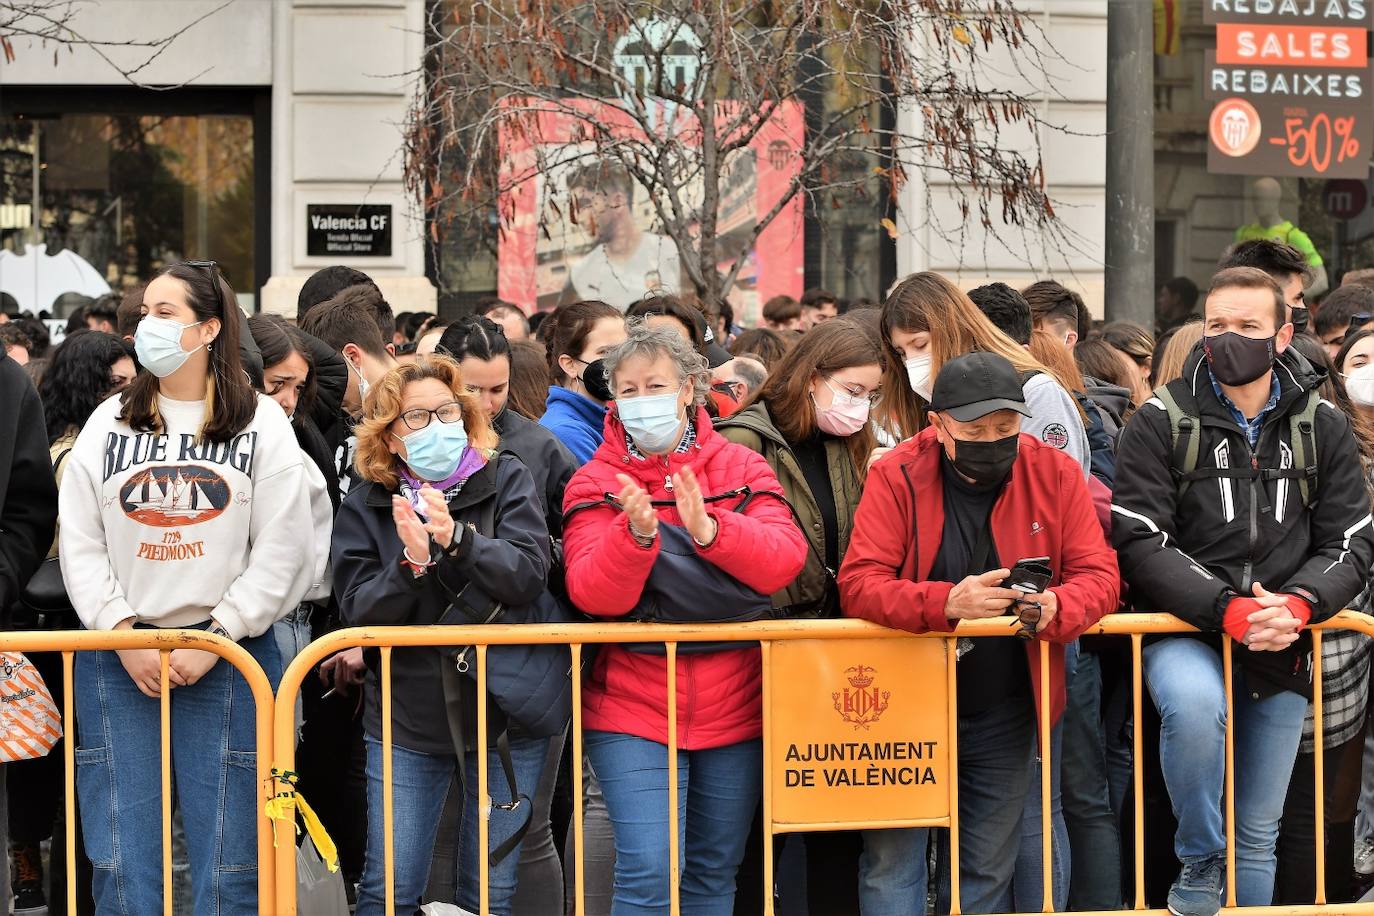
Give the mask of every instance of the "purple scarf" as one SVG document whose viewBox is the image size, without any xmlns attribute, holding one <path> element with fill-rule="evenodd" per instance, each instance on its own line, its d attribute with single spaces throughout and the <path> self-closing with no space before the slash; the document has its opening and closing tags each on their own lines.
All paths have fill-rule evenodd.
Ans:
<svg viewBox="0 0 1374 916">
<path fill-rule="evenodd" d="M 460 491 L 466 480 L 485 466 L 488 460 L 486 452 L 467 445 L 455 471 L 444 480 L 435 482 L 421 480 L 413 475 L 405 464 L 398 459 L 399 483 L 399 494 L 407 499 L 420 517 L 428 519 L 425 503 L 420 493 L 422 487 L 426 484 L 443 494 L 445 501 L 449 501 Z"/>
</svg>

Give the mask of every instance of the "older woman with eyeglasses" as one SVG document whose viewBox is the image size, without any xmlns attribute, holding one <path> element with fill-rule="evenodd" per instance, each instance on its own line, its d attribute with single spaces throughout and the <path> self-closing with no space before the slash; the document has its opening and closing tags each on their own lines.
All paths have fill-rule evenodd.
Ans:
<svg viewBox="0 0 1374 916">
<path fill-rule="evenodd" d="M 477 397 L 467 391 L 459 366 L 446 356 L 430 355 L 390 370 L 368 396 L 366 417 L 357 430 L 356 469 L 364 482 L 351 488 L 336 521 L 332 552 L 335 593 L 345 622 L 368 626 L 555 622 L 564 616 L 548 593 L 549 537 L 534 479 L 517 457 L 499 451 L 499 441 Z M 511 855 L 529 822 L 531 796 L 540 780 L 551 736 L 561 734 L 570 718 L 569 654 L 562 646 L 494 646 L 487 655 L 487 695 L 477 696 L 475 651 L 471 647 L 399 648 L 392 653 L 392 756 L 396 910 L 416 913 L 427 882 L 437 825 L 455 769 L 466 784 L 459 844 L 456 904 L 477 912 L 481 862 L 490 857 L 490 912 L 505 915 L 514 892 L 518 855 Z M 358 898 L 359 915 L 385 912 L 383 781 L 380 659 L 371 652 L 364 691 L 369 815 L 366 860 Z M 477 794 L 477 702 L 488 705 L 491 813 L 489 850 L 478 850 L 480 805 Z"/>
</svg>

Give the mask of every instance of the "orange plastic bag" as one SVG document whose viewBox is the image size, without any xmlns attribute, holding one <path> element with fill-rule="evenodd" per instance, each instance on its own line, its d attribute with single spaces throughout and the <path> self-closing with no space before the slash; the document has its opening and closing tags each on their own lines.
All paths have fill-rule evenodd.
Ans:
<svg viewBox="0 0 1374 916">
<path fill-rule="evenodd" d="M 0 762 L 9 762 L 40 757 L 48 754 L 62 736 L 61 716 L 49 690 L 41 675 L 23 654 L 0 652 Z"/>
</svg>

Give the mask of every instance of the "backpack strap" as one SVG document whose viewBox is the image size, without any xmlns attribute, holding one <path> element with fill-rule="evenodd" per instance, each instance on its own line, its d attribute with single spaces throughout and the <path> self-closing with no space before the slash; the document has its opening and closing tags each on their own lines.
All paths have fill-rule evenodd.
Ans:
<svg viewBox="0 0 1374 916">
<path fill-rule="evenodd" d="M 1174 471 L 1177 484 L 1177 495 L 1179 499 L 1183 497 L 1191 484 L 1199 459 L 1200 418 L 1184 411 L 1173 394 L 1170 384 L 1155 388 L 1153 395 L 1164 407 L 1168 416 L 1173 453 L 1171 459 L 1171 467 Z"/>
<path fill-rule="evenodd" d="M 1320 403 L 1318 392 L 1314 389 L 1308 391 L 1301 410 L 1289 413 L 1291 446 L 1293 450 L 1293 468 L 1301 476 L 1297 477 L 1299 490 L 1304 508 L 1309 508 L 1316 489 L 1317 475 L 1317 454 L 1315 436 L 1315 416 Z"/>
</svg>

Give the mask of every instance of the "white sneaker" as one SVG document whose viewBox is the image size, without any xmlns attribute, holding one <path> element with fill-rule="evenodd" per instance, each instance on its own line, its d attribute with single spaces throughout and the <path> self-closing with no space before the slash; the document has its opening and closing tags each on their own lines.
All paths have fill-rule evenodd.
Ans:
<svg viewBox="0 0 1374 916">
<path fill-rule="evenodd" d="M 1364 839 L 1355 851 L 1354 866 L 1356 873 L 1364 877 L 1374 876 L 1374 837 Z"/>
</svg>

